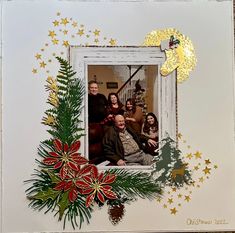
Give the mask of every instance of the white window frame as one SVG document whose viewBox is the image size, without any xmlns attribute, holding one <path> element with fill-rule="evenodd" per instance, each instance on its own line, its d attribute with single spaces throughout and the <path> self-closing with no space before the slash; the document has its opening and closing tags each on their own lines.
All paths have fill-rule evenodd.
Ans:
<svg viewBox="0 0 235 233">
<path fill-rule="evenodd" d="M 90 47 L 70 46 L 69 51 L 69 57 L 70 63 L 75 71 L 77 72 L 77 78 L 84 80 L 86 90 L 88 90 L 88 66 L 91 65 L 154 65 L 158 66 L 158 70 L 157 85 L 153 89 L 154 102 L 158 103 L 153 108 L 153 110 L 157 115 L 159 123 L 159 141 L 168 136 L 170 136 L 173 140 L 177 141 L 177 117 L 176 112 L 177 100 L 176 102 L 177 95 L 176 72 L 174 71 L 164 78 L 160 73 L 160 69 L 166 58 L 164 51 L 161 51 L 159 47 L 139 47 L 135 46 L 119 47 Z M 81 149 L 84 156 L 89 160 L 88 139 L 88 95 L 86 94 L 84 98 L 84 111 L 82 112 L 81 117 L 83 122 L 81 127 L 84 127 L 86 136 L 82 138 L 82 145 L 85 145 Z M 125 166 L 129 169 L 135 169 L 146 170 L 151 169 L 150 166 Z M 107 169 L 112 168 L 112 166 L 108 166 L 104 163 L 99 168 Z"/>
</svg>

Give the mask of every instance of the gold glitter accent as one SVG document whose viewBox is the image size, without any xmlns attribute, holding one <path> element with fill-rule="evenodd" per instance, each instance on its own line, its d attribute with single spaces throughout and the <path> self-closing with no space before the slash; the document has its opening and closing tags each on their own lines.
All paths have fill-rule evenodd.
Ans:
<svg viewBox="0 0 235 233">
<path fill-rule="evenodd" d="M 166 76 L 174 70 L 176 69 L 177 71 L 177 82 L 182 82 L 188 79 L 189 73 L 191 71 L 192 71 L 196 64 L 196 57 L 193 45 L 190 39 L 184 35 L 182 34 L 177 30 L 173 28 L 169 28 L 169 29 L 160 30 L 156 30 L 149 33 L 145 38 L 144 45 L 147 46 L 160 46 L 162 41 L 170 39 L 171 37 L 172 36 L 178 40 L 179 40 L 179 45 L 175 48 L 170 48 L 166 50 L 165 49 L 166 56 L 166 60 L 164 64 L 162 66 L 160 71 L 163 76 Z"/>
</svg>

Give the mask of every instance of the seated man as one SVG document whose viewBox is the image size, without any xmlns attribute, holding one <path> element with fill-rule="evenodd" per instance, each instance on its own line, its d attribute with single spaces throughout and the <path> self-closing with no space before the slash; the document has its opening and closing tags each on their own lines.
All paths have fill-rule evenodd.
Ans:
<svg viewBox="0 0 235 233">
<path fill-rule="evenodd" d="M 139 138 L 136 133 L 125 125 L 125 118 L 121 115 L 116 115 L 114 121 L 115 125 L 109 128 L 104 137 L 103 140 L 104 155 L 108 160 L 116 165 L 120 166 L 131 165 L 152 165 L 153 156 L 150 155 L 143 152 L 142 148 L 142 144 Z M 151 139 L 147 139 L 147 137 L 143 137 L 142 140 L 148 143 L 152 143 Z"/>
</svg>

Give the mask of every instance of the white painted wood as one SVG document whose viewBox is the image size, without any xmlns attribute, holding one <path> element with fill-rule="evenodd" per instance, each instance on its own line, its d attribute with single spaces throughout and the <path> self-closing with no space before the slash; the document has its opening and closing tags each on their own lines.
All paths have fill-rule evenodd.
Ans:
<svg viewBox="0 0 235 233">
<path fill-rule="evenodd" d="M 176 72 L 173 72 L 166 77 L 161 77 L 160 70 L 161 66 L 165 61 L 165 53 L 161 51 L 159 47 L 136 47 L 132 46 L 126 47 L 86 47 L 70 46 L 69 59 L 73 68 L 77 73 L 77 78 L 84 80 L 86 89 L 87 91 L 88 75 L 87 71 L 88 69 L 88 65 L 154 65 L 158 66 L 158 75 L 156 84 L 154 86 L 154 111 L 157 113 L 159 121 L 159 139 L 161 140 L 168 135 L 173 139 L 176 140 L 176 101 L 176 81 Z M 87 95 L 85 95 L 84 102 L 84 110 L 81 117 L 83 121 L 82 125 L 86 130 L 86 135 L 88 135 L 88 115 L 87 108 L 88 104 Z M 88 136 L 84 136 L 84 147 L 82 152 L 89 160 L 88 149 Z M 132 168 L 135 169 L 134 165 Z"/>
</svg>

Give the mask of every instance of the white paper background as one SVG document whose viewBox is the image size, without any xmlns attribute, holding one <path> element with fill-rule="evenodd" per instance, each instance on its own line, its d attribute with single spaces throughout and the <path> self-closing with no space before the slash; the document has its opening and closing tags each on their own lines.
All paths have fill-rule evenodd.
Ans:
<svg viewBox="0 0 235 233">
<path fill-rule="evenodd" d="M 194 44 L 198 61 L 195 69 L 190 75 L 190 79 L 178 87 L 178 99 L 179 129 L 190 145 L 204 154 L 219 167 L 207 182 L 193 192 L 191 201 L 180 209 L 176 216 L 171 215 L 154 201 L 142 200 L 126 206 L 126 211 L 123 221 L 115 227 L 109 222 L 106 208 L 94 211 L 89 225 L 84 224 L 82 230 L 87 231 L 101 230 L 114 231 L 124 230 L 128 231 L 159 230 L 198 230 L 235 229 L 235 167 L 234 133 L 233 70 L 233 44 L 232 1 L 186 1 L 126 2 L 122 1 L 111 2 L 54 1 L 3 1 L 2 35 L 3 57 L 3 102 L 2 106 L 3 116 L 2 184 L 2 233 L 19 232 L 62 231 L 62 224 L 51 214 L 45 214 L 29 209 L 25 194 L 26 185 L 22 181 L 29 179 L 36 165 L 35 160 L 39 143 L 47 138 L 46 129 L 40 122 L 47 107 L 46 103 L 47 95 L 44 88 L 45 82 L 47 76 L 33 75 L 31 71 L 35 64 L 35 55 L 48 39 L 48 30 L 53 29 L 52 21 L 56 20 L 56 12 L 61 12 L 62 17 L 71 17 L 92 31 L 97 28 L 109 38 L 116 38 L 119 45 L 140 45 L 144 40 L 145 35 L 155 29 L 175 28 L 190 38 Z M 209 224 L 187 225 L 187 218 L 208 220 L 225 219 L 228 224 L 224 225 Z M 68 222 L 66 230 L 72 230 Z"/>
</svg>

